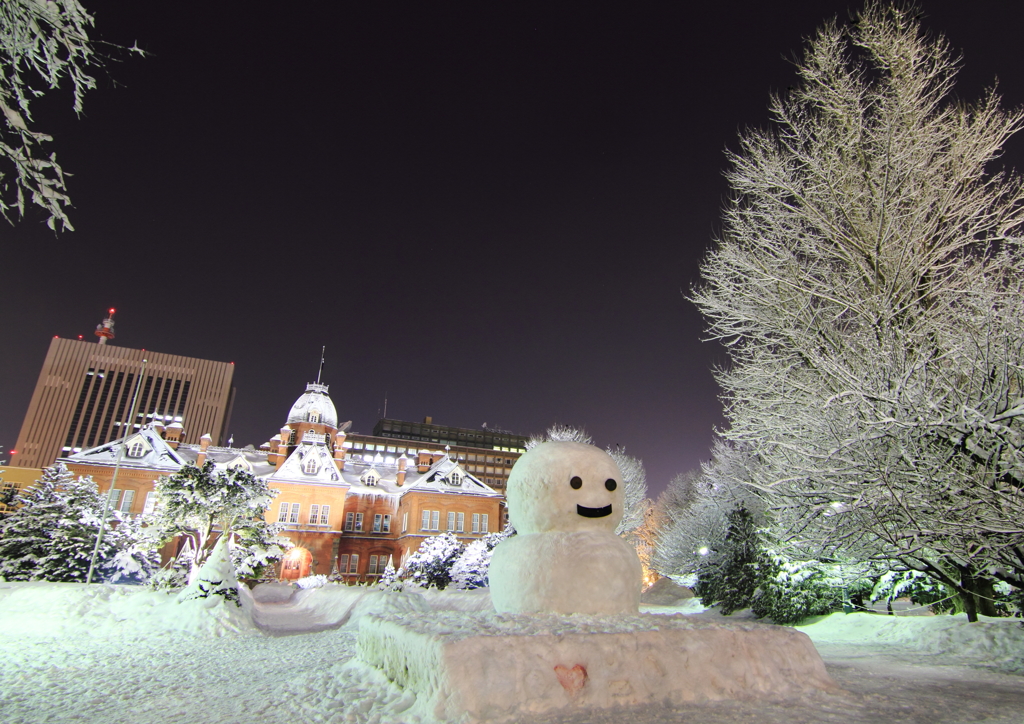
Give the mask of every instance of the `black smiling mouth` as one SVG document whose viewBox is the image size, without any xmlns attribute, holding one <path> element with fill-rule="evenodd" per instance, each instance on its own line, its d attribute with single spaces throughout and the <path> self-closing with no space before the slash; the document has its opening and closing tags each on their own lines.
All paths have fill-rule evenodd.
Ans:
<svg viewBox="0 0 1024 724">
<path fill-rule="evenodd" d="M 593 508 L 580 505 L 577 505 L 577 513 L 583 517 L 594 518 L 606 517 L 612 513 L 612 505 L 610 504 L 606 506 L 598 508 Z"/>
</svg>

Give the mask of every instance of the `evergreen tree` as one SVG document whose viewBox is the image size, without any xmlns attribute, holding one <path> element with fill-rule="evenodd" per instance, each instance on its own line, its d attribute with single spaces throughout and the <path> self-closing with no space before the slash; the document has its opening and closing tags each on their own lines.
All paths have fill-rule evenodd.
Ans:
<svg viewBox="0 0 1024 724">
<path fill-rule="evenodd" d="M 463 552 L 465 547 L 451 531 L 426 538 L 416 552 L 410 556 L 404 567 L 406 573 L 414 584 L 425 588 L 434 587 L 443 590 L 452 582 L 452 568 Z"/>
<path fill-rule="evenodd" d="M 0 520 L 0 575 L 8 580 L 42 580 L 60 582 L 84 582 L 100 527 L 104 501 L 91 477 L 75 477 L 62 463 L 44 469 L 41 479 L 14 498 L 15 510 Z M 104 541 L 98 553 L 98 569 L 102 578 L 114 581 L 143 581 L 151 574 L 154 564 L 153 552 L 137 521 L 125 520 L 115 513 L 105 523 Z"/>
<path fill-rule="evenodd" d="M 763 538 L 756 526 L 754 516 L 742 505 L 727 513 L 728 529 L 720 551 L 709 551 L 698 567 L 698 581 L 695 591 L 704 605 L 721 604 L 721 612 L 726 615 L 740 609 L 750 607 L 757 591 L 765 579 L 774 573 L 771 562 L 764 549 Z"/>
<path fill-rule="evenodd" d="M 503 532 L 487 534 L 482 538 L 469 543 L 463 552 L 454 563 L 451 570 L 452 586 L 459 589 L 473 589 L 489 586 L 488 571 L 493 552 L 498 543 L 508 537 L 511 533 L 507 530 Z"/>
</svg>

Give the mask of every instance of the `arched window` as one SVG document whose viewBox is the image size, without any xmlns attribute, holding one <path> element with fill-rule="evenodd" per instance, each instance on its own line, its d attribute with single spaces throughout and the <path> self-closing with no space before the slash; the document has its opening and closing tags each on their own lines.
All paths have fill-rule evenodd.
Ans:
<svg viewBox="0 0 1024 724">
<path fill-rule="evenodd" d="M 371 469 L 366 471 L 361 477 L 360 481 L 365 485 L 370 486 L 376 486 L 379 481 L 380 477 L 379 473 L 375 469 Z"/>
<path fill-rule="evenodd" d="M 309 411 L 307 418 L 307 421 L 311 423 L 320 423 L 320 414 L 319 410 L 314 409 Z"/>
<path fill-rule="evenodd" d="M 447 478 L 446 482 L 451 486 L 458 487 L 462 486 L 463 481 L 462 474 L 457 470 L 451 472 Z"/>
<path fill-rule="evenodd" d="M 130 446 L 128 450 L 128 456 L 132 458 L 141 458 L 145 453 L 145 444 L 140 440 L 135 440 Z"/>
<path fill-rule="evenodd" d="M 317 473 L 319 468 L 318 462 L 314 456 L 310 455 L 303 463 L 303 471 L 304 473 L 312 475 Z"/>
</svg>

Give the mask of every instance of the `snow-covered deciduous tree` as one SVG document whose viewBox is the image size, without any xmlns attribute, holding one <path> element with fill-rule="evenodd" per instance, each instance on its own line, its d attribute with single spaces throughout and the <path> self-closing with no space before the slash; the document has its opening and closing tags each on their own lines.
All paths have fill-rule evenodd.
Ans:
<svg viewBox="0 0 1024 724">
<path fill-rule="evenodd" d="M 747 511 L 757 529 L 767 528 L 769 524 L 765 504 L 758 492 L 747 484 L 753 479 L 752 471 L 756 464 L 749 452 L 742 446 L 719 439 L 715 441 L 711 461 L 703 465 L 699 476 L 689 475 L 675 480 L 676 486 L 684 486 L 685 490 L 668 491 L 667 501 L 659 501 L 661 520 L 654 545 L 653 568 L 664 575 L 693 578 L 701 567 L 707 570 L 708 563 L 718 561 L 727 547 L 730 513 L 739 509 Z"/>
<path fill-rule="evenodd" d="M 452 568 L 466 547 L 450 531 L 441 534 L 425 538 L 417 551 L 408 558 L 403 567 L 407 579 L 415 585 L 426 588 L 434 587 L 443 590 L 452 582 Z"/>
<path fill-rule="evenodd" d="M 5 0 L 0 6 L 0 108 L 5 118 L 0 125 L 0 156 L 8 167 L 0 170 L 0 213 L 10 221 L 12 209 L 24 217 L 26 201 L 43 208 L 49 216 L 48 225 L 54 230 L 58 221 L 63 228 L 72 229 L 64 208 L 69 203 L 64 172 L 53 153 L 46 153 L 42 146 L 53 139 L 46 134 L 30 129 L 32 100 L 58 87 L 63 79 L 69 80 L 72 86 L 74 111 L 81 114 L 84 92 L 95 87 L 95 79 L 88 73 L 96 60 L 94 44 L 87 33 L 94 20 L 77 0 Z"/>
<path fill-rule="evenodd" d="M 170 476 L 158 478 L 155 488 L 157 499 L 152 522 L 164 540 L 177 536 L 186 536 L 188 548 L 194 552 L 191 562 L 190 583 L 214 546 L 213 532 L 219 527 L 222 537 L 239 533 L 236 549 L 250 539 L 266 550 L 257 557 L 265 564 L 273 559 L 272 545 L 280 548 L 275 529 L 264 521 L 264 514 L 277 492 L 269 488 L 266 481 L 242 469 L 217 470 L 212 461 L 207 461 L 202 468 L 187 464 Z M 237 554 L 241 563 L 245 555 Z"/>
<path fill-rule="evenodd" d="M 772 99 L 773 129 L 745 133 L 727 175 L 733 191 L 720 241 L 702 267 L 703 283 L 693 298 L 710 322 L 710 334 L 728 346 L 732 364 L 717 377 L 725 392 L 729 438 L 744 444 L 759 461 L 748 483 L 771 495 L 782 538 L 813 542 L 820 551 L 901 561 L 962 593 L 971 620 L 992 578 L 1024 586 L 1024 312 L 1021 308 L 1024 216 L 1024 187 L 1019 177 L 991 172 L 1004 144 L 1024 123 L 1023 113 L 1004 111 L 994 91 L 972 106 L 950 98 L 958 62 L 943 38 L 924 35 L 912 11 L 871 1 L 850 26 L 830 22 L 812 39 L 798 68 L 801 83 L 787 95 Z"/>
<path fill-rule="evenodd" d="M 624 510 L 622 519 L 614 532 L 618 535 L 628 536 L 643 524 L 647 498 L 647 490 L 646 471 L 641 460 L 626 454 L 623 446 L 606 451 L 612 456 L 623 475 L 624 495 Z"/>
<path fill-rule="evenodd" d="M 104 501 L 91 477 L 75 477 L 62 463 L 43 469 L 43 475 L 35 484 L 23 490 L 14 500 L 15 510 L 0 520 L 0 576 L 8 580 L 42 580 L 60 582 L 84 582 L 101 523 Z M 105 523 L 105 534 L 98 558 L 98 568 L 101 578 L 115 582 L 141 582 L 149 576 L 157 565 L 152 546 L 142 533 L 138 522 L 122 518 L 115 512 Z"/>
</svg>

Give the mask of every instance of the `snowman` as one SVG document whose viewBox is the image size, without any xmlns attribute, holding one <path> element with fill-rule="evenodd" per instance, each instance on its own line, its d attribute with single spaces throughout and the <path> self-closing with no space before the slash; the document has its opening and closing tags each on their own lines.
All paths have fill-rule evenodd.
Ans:
<svg viewBox="0 0 1024 724">
<path fill-rule="evenodd" d="M 501 613 L 533 614 L 537 613 L 638 614 L 642 577 L 641 564 L 634 549 L 614 532 L 624 513 L 624 479 L 612 456 L 594 446 L 573 442 L 545 442 L 528 451 L 517 461 L 507 482 L 508 515 L 518 534 L 501 542 L 495 549 L 489 569 L 490 591 L 495 610 Z"/>
</svg>

